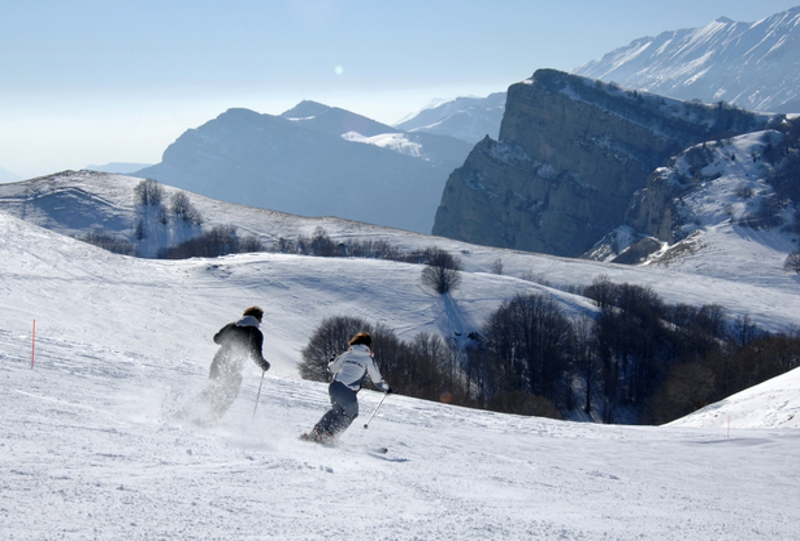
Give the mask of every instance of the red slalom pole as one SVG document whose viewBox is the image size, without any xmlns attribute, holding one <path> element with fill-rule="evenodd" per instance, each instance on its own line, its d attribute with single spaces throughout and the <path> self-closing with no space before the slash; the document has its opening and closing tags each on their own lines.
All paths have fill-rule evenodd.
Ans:
<svg viewBox="0 0 800 541">
<path fill-rule="evenodd" d="M 36 326 L 36 322 L 34 318 L 33 323 L 32 339 L 31 354 L 31 369 L 35 368 L 34 367 L 35 351 L 35 344 Z"/>
</svg>

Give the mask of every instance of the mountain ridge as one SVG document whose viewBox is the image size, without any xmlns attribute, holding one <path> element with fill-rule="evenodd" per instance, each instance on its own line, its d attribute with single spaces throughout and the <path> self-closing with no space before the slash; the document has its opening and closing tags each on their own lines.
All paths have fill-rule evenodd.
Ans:
<svg viewBox="0 0 800 541">
<path fill-rule="evenodd" d="M 800 112 L 800 91 L 798 87 L 798 67 L 800 63 L 800 7 L 795 7 L 751 23 L 736 22 L 726 17 L 720 17 L 702 27 L 663 32 L 657 36 L 639 38 L 575 69 L 572 73 L 619 84 L 625 87 L 652 92 L 684 100 L 698 99 L 710 103 L 723 101 L 751 110 L 782 113 Z"/>
<path fill-rule="evenodd" d="M 307 216 L 335 215 L 345 218 L 421 232 L 429 232 L 433 224 L 433 216 L 447 175 L 469 151 L 467 144 L 448 137 L 425 135 L 424 139 L 413 135 L 423 151 L 417 156 L 376 145 L 350 140 L 343 136 L 360 127 L 369 134 L 381 132 L 383 125 L 341 109 L 324 108 L 309 102 L 302 107 L 323 110 L 323 115 L 299 118 L 261 114 L 245 109 L 231 109 L 196 129 L 188 130 L 166 149 L 161 162 L 133 174 L 220 199 Z"/>
</svg>

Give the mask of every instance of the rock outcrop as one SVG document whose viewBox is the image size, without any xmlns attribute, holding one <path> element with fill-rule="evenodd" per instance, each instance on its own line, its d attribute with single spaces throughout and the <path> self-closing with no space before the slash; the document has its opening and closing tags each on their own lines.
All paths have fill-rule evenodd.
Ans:
<svg viewBox="0 0 800 541">
<path fill-rule="evenodd" d="M 635 192 L 645 187 L 649 175 L 676 153 L 694 144 L 759 129 L 766 124 L 768 117 L 719 104 L 710 106 L 695 102 L 683 102 L 651 94 L 622 90 L 618 86 L 552 70 L 538 70 L 529 80 L 510 86 L 498 142 L 486 137 L 472 151 L 463 165 L 449 176 L 436 217 L 432 234 L 480 244 L 565 256 L 580 256 L 607 233 L 624 222 L 625 213 Z"/>
</svg>

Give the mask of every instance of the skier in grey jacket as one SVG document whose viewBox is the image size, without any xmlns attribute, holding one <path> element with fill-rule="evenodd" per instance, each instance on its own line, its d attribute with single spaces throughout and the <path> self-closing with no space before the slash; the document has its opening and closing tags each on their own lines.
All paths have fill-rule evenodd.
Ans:
<svg viewBox="0 0 800 541">
<path fill-rule="evenodd" d="M 362 332 L 354 336 L 349 343 L 350 348 L 329 363 L 329 369 L 334 377 L 329 386 L 329 394 L 331 402 L 331 409 L 326 412 L 310 433 L 304 434 L 302 438 L 322 443 L 332 443 L 340 433 L 346 430 L 358 415 L 359 410 L 356 395 L 360 389 L 364 380 L 368 375 L 377 388 L 386 393 L 391 393 L 391 388 L 383 379 L 375 362 L 371 345 L 372 339 L 370 333 Z"/>
</svg>

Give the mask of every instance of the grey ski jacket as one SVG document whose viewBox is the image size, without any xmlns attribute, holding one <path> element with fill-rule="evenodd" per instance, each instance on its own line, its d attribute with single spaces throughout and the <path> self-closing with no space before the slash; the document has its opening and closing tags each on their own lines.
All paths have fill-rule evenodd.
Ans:
<svg viewBox="0 0 800 541">
<path fill-rule="evenodd" d="M 357 344 L 337 357 L 329 363 L 329 369 L 334 376 L 334 380 L 343 384 L 355 392 L 359 391 L 364 379 L 368 375 L 373 383 L 383 392 L 388 392 L 390 387 L 383 379 L 373 357 L 373 353 L 367 345 Z"/>
</svg>

